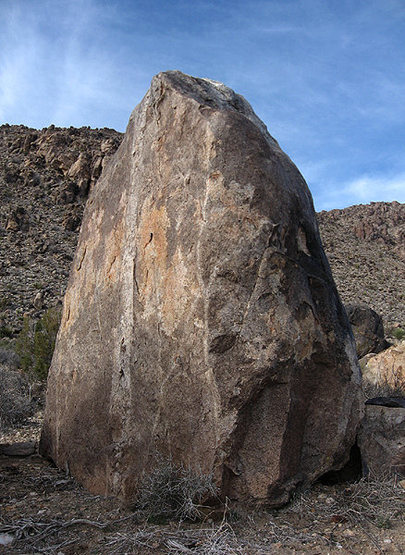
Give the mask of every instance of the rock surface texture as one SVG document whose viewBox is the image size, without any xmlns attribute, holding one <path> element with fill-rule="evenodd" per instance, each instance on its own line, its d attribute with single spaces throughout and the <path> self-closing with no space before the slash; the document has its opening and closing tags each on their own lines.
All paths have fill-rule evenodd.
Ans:
<svg viewBox="0 0 405 555">
<path fill-rule="evenodd" d="M 155 77 L 144 99 L 131 116 L 124 141 L 102 175 L 87 204 L 64 305 L 63 316 L 48 383 L 47 406 L 40 450 L 70 472 L 92 491 L 117 495 L 129 501 L 134 497 L 141 475 L 150 471 L 160 456 L 213 474 L 222 494 L 234 499 L 275 505 L 285 502 L 297 484 L 307 484 L 329 470 L 343 465 L 353 444 L 361 412 L 359 371 L 353 337 L 320 242 L 311 196 L 301 175 L 243 98 L 221 84 L 168 71 Z"/>
<path fill-rule="evenodd" d="M 405 391 L 405 340 L 397 345 L 392 346 L 384 351 L 374 356 L 367 358 L 362 365 L 363 381 L 369 384 L 382 386 L 387 385 L 394 391 Z"/>
</svg>

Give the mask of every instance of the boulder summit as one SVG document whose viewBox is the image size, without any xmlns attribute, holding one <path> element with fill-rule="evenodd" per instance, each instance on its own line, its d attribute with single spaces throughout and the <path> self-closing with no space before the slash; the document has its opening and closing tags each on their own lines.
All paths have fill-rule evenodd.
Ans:
<svg viewBox="0 0 405 555">
<path fill-rule="evenodd" d="M 235 500 L 277 505 L 286 501 L 296 486 L 308 484 L 324 473 L 345 464 L 360 418 L 360 378 L 353 336 L 320 241 L 311 195 L 300 173 L 244 99 L 220 83 L 170 71 L 154 76 L 149 91 L 132 113 L 123 142 L 103 172 L 88 200 L 65 299 L 61 325 L 49 377 L 45 420 L 40 450 L 94 492 L 116 495 L 130 502 L 135 496 L 139 482 L 163 457 L 208 474 L 212 473 L 222 495 Z"/>
</svg>

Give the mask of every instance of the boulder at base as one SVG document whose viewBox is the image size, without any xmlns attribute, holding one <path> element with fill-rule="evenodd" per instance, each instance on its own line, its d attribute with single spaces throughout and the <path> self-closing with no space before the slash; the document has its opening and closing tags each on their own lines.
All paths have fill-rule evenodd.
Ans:
<svg viewBox="0 0 405 555">
<path fill-rule="evenodd" d="M 372 309 L 366 305 L 346 305 L 346 310 L 351 324 L 355 339 L 358 357 L 361 358 L 370 353 L 377 353 L 389 347 L 389 343 L 384 339 L 384 328 L 381 316 Z"/>
<path fill-rule="evenodd" d="M 364 359 L 361 363 L 363 374 L 363 381 L 366 386 L 372 385 L 379 389 L 386 394 L 399 395 L 405 396 L 405 340 L 399 344 L 392 346 L 386 350 L 374 356 L 370 356 Z"/>
<path fill-rule="evenodd" d="M 358 439 L 358 444 L 360 449 L 363 466 L 363 471 L 365 475 L 370 473 L 375 476 L 387 474 L 396 474 L 405 477 L 405 408 L 371 405 L 367 405 L 360 429 Z"/>
<path fill-rule="evenodd" d="M 311 196 L 302 176 L 243 98 L 219 83 L 171 71 L 157 75 L 142 102 L 131 115 L 125 138 L 91 195 L 86 208 L 64 305 L 63 316 L 49 377 L 46 412 L 40 451 L 68 470 L 91 491 L 133 499 L 140 479 L 163 457 L 213 475 L 224 497 L 275 505 L 285 502 L 298 484 L 306 484 L 345 462 L 354 441 L 360 415 L 360 378 L 353 336 L 321 245 Z"/>
</svg>

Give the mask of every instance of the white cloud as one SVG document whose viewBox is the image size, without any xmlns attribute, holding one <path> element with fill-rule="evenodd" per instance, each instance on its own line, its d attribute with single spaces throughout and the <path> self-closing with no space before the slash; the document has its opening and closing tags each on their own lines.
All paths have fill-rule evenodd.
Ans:
<svg viewBox="0 0 405 555">
<path fill-rule="evenodd" d="M 116 116 L 121 109 L 127 118 L 134 102 L 128 98 L 128 84 L 127 59 L 120 66 L 118 50 L 107 37 L 109 30 L 108 24 L 113 23 L 118 14 L 107 5 L 102 5 L 96 0 L 77 0 L 61 1 L 39 0 L 35 3 L 23 1 L 0 3 L 0 18 L 3 23 L 0 38 L 0 122 L 21 123 L 35 127 L 40 127 L 53 123 L 57 125 L 90 125 L 97 126 L 110 125 L 108 115 Z M 122 80 L 127 81 L 121 87 Z M 122 126 L 127 122 L 123 118 Z M 125 110 L 126 104 L 131 106 Z"/>
<path fill-rule="evenodd" d="M 398 200 L 400 202 L 405 202 L 405 173 L 401 173 L 401 174 L 389 177 L 364 175 L 347 183 L 346 184 L 343 189 L 343 193 L 351 195 L 361 201 L 366 201 L 369 197 L 378 198 L 389 196 L 394 200 Z"/>
<path fill-rule="evenodd" d="M 365 174 L 348 181 L 340 183 L 332 182 L 326 183 L 322 188 L 318 187 L 319 194 L 316 200 L 316 206 L 317 210 L 329 210 L 335 208 L 342 208 L 350 205 L 381 201 L 389 202 L 394 201 L 405 203 L 405 171 L 395 175 L 369 175 Z"/>
</svg>

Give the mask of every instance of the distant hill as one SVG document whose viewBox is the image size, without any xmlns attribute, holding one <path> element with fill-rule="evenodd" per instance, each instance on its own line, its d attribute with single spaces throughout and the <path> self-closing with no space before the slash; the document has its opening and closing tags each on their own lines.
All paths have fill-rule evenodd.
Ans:
<svg viewBox="0 0 405 555">
<path fill-rule="evenodd" d="M 77 240 L 83 210 L 88 193 L 95 184 L 105 164 L 119 146 L 123 135 L 111 129 L 70 128 L 66 129 L 51 126 L 41 130 L 7 124 L 0 127 L 0 335 L 15 335 L 21 327 L 24 313 L 38 319 L 45 309 L 59 303 L 63 296 Z M 383 315 L 386 321 L 404 323 L 405 283 L 405 205 L 393 202 L 357 206 L 318 214 L 320 230 L 338 288 L 344 302 L 366 303 Z"/>
<path fill-rule="evenodd" d="M 76 245 L 84 205 L 89 191 L 94 185 L 108 159 L 117 149 L 122 139 L 122 134 L 110 129 L 71 128 L 63 129 L 52 126 L 39 131 L 22 126 L 6 125 L 0 126 L 0 330 L 3 335 L 19 330 L 25 313 L 35 318 L 39 317 L 45 308 L 55 305 L 62 297 L 67 284 L 68 274 Z"/>
<path fill-rule="evenodd" d="M 405 318 L 405 205 L 397 202 L 385 203 L 379 202 L 365 205 L 358 205 L 339 210 L 323 211 L 318 214 L 318 221 L 323 242 L 337 286 L 344 303 L 366 303 L 384 317 L 385 322 L 404 324 Z"/>
</svg>

